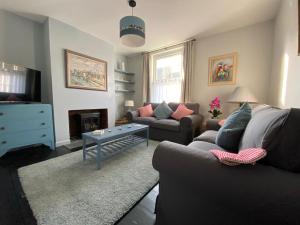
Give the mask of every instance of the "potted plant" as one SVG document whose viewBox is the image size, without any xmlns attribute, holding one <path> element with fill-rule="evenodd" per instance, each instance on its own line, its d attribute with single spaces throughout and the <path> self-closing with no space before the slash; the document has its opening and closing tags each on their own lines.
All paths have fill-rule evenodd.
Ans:
<svg viewBox="0 0 300 225">
<path fill-rule="evenodd" d="M 211 114 L 211 119 L 215 119 L 220 118 L 218 117 L 222 114 L 221 109 L 220 99 L 218 96 L 214 98 L 209 105 L 210 109 L 208 112 Z"/>
</svg>

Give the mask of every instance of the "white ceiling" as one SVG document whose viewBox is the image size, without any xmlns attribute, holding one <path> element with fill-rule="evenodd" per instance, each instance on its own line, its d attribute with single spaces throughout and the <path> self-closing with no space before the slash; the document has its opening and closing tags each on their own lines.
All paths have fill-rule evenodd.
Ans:
<svg viewBox="0 0 300 225">
<path fill-rule="evenodd" d="M 46 15 L 71 25 L 81 30 L 91 34 L 111 43 L 115 46 L 116 52 L 123 54 L 130 54 L 143 51 L 147 51 L 172 44 L 180 42 L 195 36 L 205 36 L 227 31 L 241 27 L 272 19 L 276 14 L 280 0 L 137 0 L 137 6 L 134 11 L 134 14 L 144 19 L 146 23 L 146 42 L 145 46 L 138 48 L 129 48 L 121 45 L 119 39 L 119 22 L 120 18 L 130 14 L 131 12 L 126 0 L 24 0 L 0 0 L 0 8 L 11 11 L 38 21 L 42 23 Z"/>
</svg>

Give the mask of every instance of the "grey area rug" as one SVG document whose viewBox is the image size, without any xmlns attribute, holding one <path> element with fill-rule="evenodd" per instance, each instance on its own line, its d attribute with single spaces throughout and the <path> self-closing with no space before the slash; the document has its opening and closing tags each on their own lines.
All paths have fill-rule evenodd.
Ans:
<svg viewBox="0 0 300 225">
<path fill-rule="evenodd" d="M 21 168 L 18 171 L 22 186 L 35 217 L 39 225 L 104 225 L 113 224 L 119 219 L 138 201 L 158 182 L 158 174 L 152 167 L 152 159 L 153 153 L 158 142 L 150 141 L 148 149 L 145 143 L 140 144 L 105 161 L 100 170 L 96 170 L 96 162 L 93 160 L 82 161 L 82 150 L 42 162 Z"/>
</svg>

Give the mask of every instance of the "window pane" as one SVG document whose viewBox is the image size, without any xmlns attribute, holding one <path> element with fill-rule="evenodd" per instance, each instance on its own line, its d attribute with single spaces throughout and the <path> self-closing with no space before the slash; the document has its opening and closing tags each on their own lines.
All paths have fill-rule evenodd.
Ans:
<svg viewBox="0 0 300 225">
<path fill-rule="evenodd" d="M 156 58 L 154 57 L 152 62 L 154 66 L 153 70 L 151 88 L 151 101 L 159 103 L 163 101 L 170 102 L 179 102 L 181 97 L 182 76 L 182 62 L 183 58 L 181 49 L 172 54 L 162 53 L 165 55 L 158 55 Z"/>
</svg>

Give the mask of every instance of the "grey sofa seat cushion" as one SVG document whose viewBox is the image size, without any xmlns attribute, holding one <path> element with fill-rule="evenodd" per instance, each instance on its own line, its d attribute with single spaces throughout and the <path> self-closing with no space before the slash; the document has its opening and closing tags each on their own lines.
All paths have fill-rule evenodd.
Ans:
<svg viewBox="0 0 300 225">
<path fill-rule="evenodd" d="M 194 141 L 188 145 L 188 147 L 195 148 L 201 150 L 208 151 L 213 149 L 217 149 L 220 150 L 225 151 L 224 149 L 217 145 L 212 143 L 201 141 Z"/>
<path fill-rule="evenodd" d="M 147 125 L 150 125 L 154 122 L 158 120 L 154 117 L 137 117 L 133 119 L 133 122 L 139 123 Z"/>
<path fill-rule="evenodd" d="M 268 146 L 269 146 L 276 136 L 287 117 L 289 112 L 289 110 L 280 109 L 272 107 L 265 107 L 265 108 L 258 110 L 253 113 L 252 118 L 249 122 L 247 126 L 243 136 L 240 143 L 239 149 L 256 148 L 260 147 L 268 150 Z"/>
<path fill-rule="evenodd" d="M 180 131 L 180 125 L 179 121 L 178 121 L 171 119 L 161 119 L 159 120 L 155 120 L 150 126 L 154 128 L 164 129 L 165 130 L 176 131 L 176 132 Z"/>
<path fill-rule="evenodd" d="M 218 133 L 218 131 L 212 130 L 208 130 L 206 131 L 199 136 L 195 138 L 194 137 L 194 141 L 202 141 L 211 143 L 215 144 L 216 137 Z"/>
</svg>

